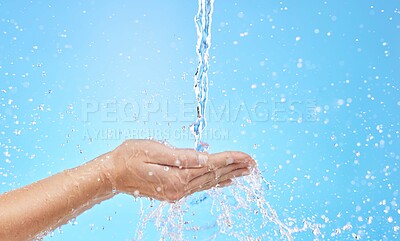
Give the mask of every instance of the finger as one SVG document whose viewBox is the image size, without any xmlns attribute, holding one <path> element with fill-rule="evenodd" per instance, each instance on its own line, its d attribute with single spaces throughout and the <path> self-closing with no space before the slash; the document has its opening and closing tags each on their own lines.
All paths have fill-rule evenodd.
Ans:
<svg viewBox="0 0 400 241">
<path fill-rule="evenodd" d="M 229 186 L 233 184 L 233 180 L 232 179 L 228 179 L 226 180 L 221 182 L 216 185 L 215 187 L 222 188 Z"/>
<path fill-rule="evenodd" d="M 256 164 L 254 160 L 247 154 L 242 152 L 232 151 L 225 151 L 227 152 L 223 152 L 209 155 L 209 159 L 207 164 L 211 169 L 215 169 L 235 163 L 247 163 L 251 166 L 255 166 Z"/>
<path fill-rule="evenodd" d="M 193 149 L 181 148 L 177 148 L 179 149 L 172 149 L 171 155 L 175 160 L 173 164 L 178 167 L 183 168 L 200 168 L 204 166 L 208 163 L 209 155 L 207 152 L 199 152 Z"/>
<path fill-rule="evenodd" d="M 211 182 L 215 182 L 216 183 L 220 182 L 225 181 L 225 180 L 250 174 L 250 171 L 248 167 L 242 165 L 245 165 L 243 164 L 234 164 L 220 169 L 216 171 L 212 171 L 207 173 L 192 180 L 186 185 L 185 190 L 189 190 L 202 187 L 203 186 Z"/>
<path fill-rule="evenodd" d="M 216 169 L 234 163 L 249 163 L 250 166 L 256 166 L 256 162 L 248 154 L 241 152 L 233 151 L 229 151 L 213 154 L 209 154 L 206 152 L 199 152 L 193 149 L 185 148 L 177 148 L 175 149 L 171 148 L 165 156 L 163 160 L 158 162 L 166 165 L 173 166 L 181 168 L 200 168 L 206 166 L 212 169 Z"/>
<path fill-rule="evenodd" d="M 218 178 L 224 175 L 233 170 L 242 168 L 251 167 L 248 163 L 244 162 L 242 163 L 236 163 L 221 167 L 212 169 L 213 168 L 208 167 L 204 167 L 199 169 L 189 171 L 186 176 L 187 183 L 197 178 L 202 177 L 201 181 L 208 181 L 205 179 L 209 176 L 201 177 L 208 173 L 213 172 L 214 172 L 214 178 Z"/>
<path fill-rule="evenodd" d="M 197 151 L 193 149 L 175 148 L 169 147 L 157 142 L 150 142 L 151 144 L 147 144 L 145 151 L 146 158 L 145 162 L 155 164 L 175 167 L 184 168 L 200 168 L 205 165 L 208 161 L 208 153 L 204 152 L 202 153 Z M 147 146 L 151 145 L 151 149 Z"/>
<path fill-rule="evenodd" d="M 233 182 L 232 179 L 228 179 L 224 181 L 219 183 L 211 182 L 206 185 L 203 186 L 203 187 L 190 190 L 184 195 L 187 196 L 188 196 L 196 192 L 200 192 L 203 191 L 208 190 L 214 187 L 221 188 L 223 188 L 232 185 Z"/>
<path fill-rule="evenodd" d="M 250 163 L 253 167 L 256 165 L 255 161 L 247 154 L 242 152 L 234 151 L 228 151 L 209 155 L 207 152 L 199 152 L 193 149 L 183 148 L 174 148 L 166 146 L 163 144 L 153 141 L 143 141 L 145 151 L 147 158 L 146 162 L 155 164 L 173 166 L 181 168 L 197 168 L 208 165 L 212 169 L 217 168 L 228 165 L 233 163 L 246 162 Z"/>
<path fill-rule="evenodd" d="M 236 168 L 248 167 L 252 168 L 256 166 L 256 163 L 248 154 L 241 152 L 226 151 L 228 152 L 223 152 L 209 155 L 208 163 L 206 164 L 206 168 L 201 168 L 194 171 L 189 172 L 186 177 L 188 182 L 196 178 L 205 174 L 210 171 L 218 170 L 219 169 L 230 165 L 243 164 Z M 225 174 L 223 170 L 217 173 L 217 177 Z M 223 169 L 226 170 L 233 170 L 231 169 Z"/>
<path fill-rule="evenodd" d="M 185 195 L 186 196 L 192 195 L 193 193 L 205 191 L 210 189 L 214 187 L 219 188 L 223 188 L 232 185 L 233 181 L 230 179 L 226 180 L 224 182 L 218 183 L 212 182 L 214 183 L 209 183 L 206 185 L 200 188 L 193 189 L 188 191 Z"/>
</svg>

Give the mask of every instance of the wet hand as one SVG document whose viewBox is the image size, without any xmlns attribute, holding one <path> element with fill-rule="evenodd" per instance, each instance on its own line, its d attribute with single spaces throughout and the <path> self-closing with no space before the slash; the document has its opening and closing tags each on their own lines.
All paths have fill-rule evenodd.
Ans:
<svg viewBox="0 0 400 241">
<path fill-rule="evenodd" d="M 212 154 L 198 152 L 192 149 L 183 149 L 170 147 L 155 141 L 147 140 L 128 140 L 111 152 L 106 164 L 110 177 L 117 192 L 126 193 L 136 196 L 144 196 L 166 201 L 173 202 L 193 193 L 211 188 L 217 186 L 224 187 L 231 183 L 233 178 L 250 174 L 250 169 L 256 165 L 255 161 L 247 154 L 240 152 L 231 151 Z"/>
</svg>

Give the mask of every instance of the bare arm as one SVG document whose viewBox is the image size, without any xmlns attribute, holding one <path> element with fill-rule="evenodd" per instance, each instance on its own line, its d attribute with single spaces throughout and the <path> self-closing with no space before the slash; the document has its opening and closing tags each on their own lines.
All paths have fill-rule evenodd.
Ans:
<svg viewBox="0 0 400 241">
<path fill-rule="evenodd" d="M 200 153 L 190 149 L 171 148 L 157 142 L 146 140 L 130 140 L 125 142 L 113 151 L 103 155 L 79 167 L 67 170 L 22 188 L 8 192 L 0 196 L 0 240 L 31 240 L 64 224 L 84 211 L 99 203 L 112 197 L 118 193 L 127 193 L 136 196 L 145 196 L 167 201 L 174 201 L 198 191 L 205 190 L 217 185 L 224 186 L 229 185 L 232 178 L 247 175 L 250 167 L 255 166 L 254 160 L 245 153 L 237 152 L 225 152 L 214 154 Z"/>
<path fill-rule="evenodd" d="M 31 240 L 40 234 L 45 235 L 46 232 L 52 230 L 65 223 L 82 212 L 105 199 L 112 197 L 111 184 L 104 175 L 96 160 L 82 166 L 69 170 L 65 171 L 22 188 L 3 194 L 0 198 L 0 234 L 0 240 L 8 240 L 12 241 L 23 240 Z"/>
</svg>

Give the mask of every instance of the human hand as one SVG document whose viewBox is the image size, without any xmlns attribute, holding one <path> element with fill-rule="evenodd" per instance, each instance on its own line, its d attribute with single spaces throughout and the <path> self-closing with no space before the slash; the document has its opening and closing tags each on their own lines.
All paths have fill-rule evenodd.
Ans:
<svg viewBox="0 0 400 241">
<path fill-rule="evenodd" d="M 126 193 L 136 196 L 145 196 L 161 200 L 172 202 L 190 194 L 217 186 L 222 187 L 229 185 L 233 178 L 250 174 L 250 169 L 256 165 L 255 161 L 248 155 L 242 152 L 237 152 L 231 151 L 212 154 L 198 152 L 193 149 L 172 148 L 158 142 L 149 140 L 128 140 L 112 151 L 105 162 L 111 179 L 115 186 L 117 192 Z"/>
</svg>

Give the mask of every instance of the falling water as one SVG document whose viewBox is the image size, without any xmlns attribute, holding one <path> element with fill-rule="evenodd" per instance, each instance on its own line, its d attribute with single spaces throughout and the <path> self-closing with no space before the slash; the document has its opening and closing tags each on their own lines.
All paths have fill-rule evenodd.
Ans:
<svg viewBox="0 0 400 241">
<path fill-rule="evenodd" d="M 201 141 L 202 132 L 207 125 L 205 116 L 208 93 L 208 79 L 209 57 L 209 50 L 211 42 L 211 27 L 213 7 L 214 0 L 199 0 L 198 6 L 199 6 L 198 12 L 194 19 L 196 26 L 198 38 L 196 49 L 199 63 L 194 78 L 194 87 L 197 103 L 196 112 L 197 110 L 197 118 L 190 128 L 195 138 L 195 147 L 197 151 L 207 151 L 209 145 Z"/>
<path fill-rule="evenodd" d="M 205 240 L 213 240 L 218 237 L 223 236 L 227 236 L 232 237 L 236 240 L 250 241 L 253 240 L 282 240 L 293 241 L 296 234 L 307 232 L 312 237 L 314 241 L 321 239 L 320 224 L 316 224 L 314 219 L 296 220 L 289 218 L 282 221 L 277 212 L 269 203 L 266 199 L 266 192 L 270 187 L 269 183 L 263 178 L 258 170 L 254 170 L 250 176 L 236 180 L 233 187 L 224 189 L 214 188 L 208 191 L 182 199 L 172 204 L 161 202 L 155 209 L 152 205 L 146 209 L 141 205 L 141 214 L 140 218 L 141 222 L 138 226 L 136 232 L 137 236 L 135 240 L 146 240 L 145 233 L 147 223 L 152 223 L 156 229 L 160 234 L 160 240 L 175 240 L 177 241 L 186 240 L 190 237 L 194 239 Z M 203 222 L 197 218 L 197 215 L 203 216 L 205 207 L 210 207 L 207 221 Z"/>
<path fill-rule="evenodd" d="M 224 234 L 239 240 L 254 240 L 277 239 L 293 240 L 293 234 L 311 230 L 315 240 L 318 240 L 320 226 L 304 219 L 301 227 L 296 226 L 296 222 L 285 223 L 279 218 L 277 213 L 265 198 L 266 191 L 270 188 L 269 184 L 262 176 L 259 170 L 255 169 L 250 176 L 235 181 L 234 187 L 223 190 L 214 188 L 206 192 L 182 199 L 173 204 L 161 203 L 154 210 L 153 205 L 146 211 L 141 207 L 141 223 L 136 231 L 138 240 L 142 240 L 147 222 L 152 222 L 161 235 L 160 240 L 184 240 L 187 234 L 193 234 L 192 239 L 197 239 L 202 230 L 215 230 L 214 234 L 206 239 L 214 239 L 220 234 Z M 195 147 L 197 151 L 207 151 L 209 145 L 201 140 L 202 132 L 206 126 L 206 120 L 205 116 L 208 91 L 209 48 L 211 43 L 211 25 L 214 0 L 199 0 L 199 10 L 194 20 L 197 28 L 198 39 L 196 48 L 199 62 L 194 79 L 194 87 L 197 103 L 197 119 L 190 127 L 195 139 Z M 198 222 L 189 222 L 197 205 L 206 205 L 211 204 L 210 216 L 216 217 L 214 224 L 212 220 L 205 225 Z M 250 233 L 261 233 L 261 236 L 254 236 Z"/>
</svg>

